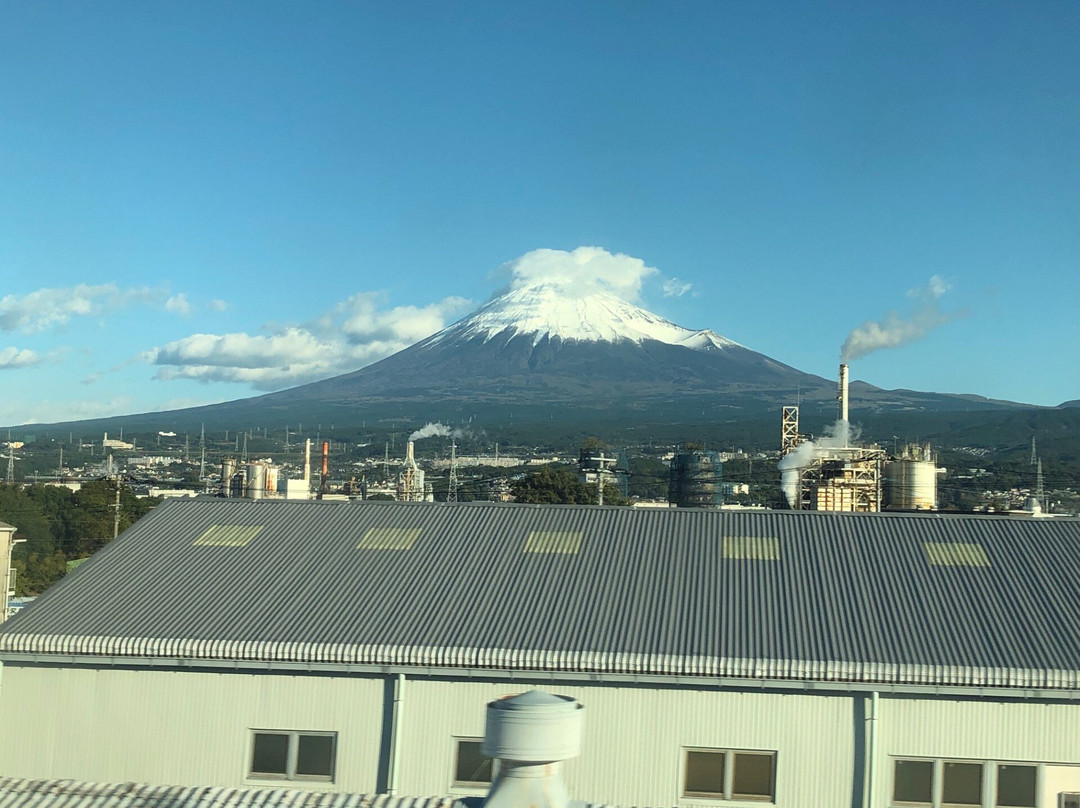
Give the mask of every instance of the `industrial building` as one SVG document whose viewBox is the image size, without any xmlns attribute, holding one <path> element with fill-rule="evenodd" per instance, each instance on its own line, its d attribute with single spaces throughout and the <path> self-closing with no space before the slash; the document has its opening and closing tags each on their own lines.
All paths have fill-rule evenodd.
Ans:
<svg viewBox="0 0 1080 808">
<path fill-rule="evenodd" d="M 582 755 L 564 764 L 565 782 L 574 798 L 598 804 L 679 806 L 772 804 L 789 808 L 969 805 L 1056 808 L 1062 795 L 1080 791 L 1080 521 L 913 513 L 728 512 L 716 509 L 260 500 L 207 498 L 166 502 L 0 628 L 0 771 L 13 777 L 241 788 L 272 784 L 334 792 L 482 796 L 492 773 L 483 756 L 483 704 L 534 688 L 571 697 L 588 707 Z"/>
<path fill-rule="evenodd" d="M 938 468 L 930 445 L 908 445 L 892 457 L 878 445 L 862 445 L 853 440 L 849 417 L 849 369 L 847 364 L 840 364 L 838 383 L 838 418 L 829 435 L 816 439 L 800 432 L 798 406 L 785 406 L 782 411 L 780 472 L 782 489 L 789 507 L 798 510 L 842 512 L 928 511 L 937 509 L 937 477 L 945 471 Z"/>
</svg>

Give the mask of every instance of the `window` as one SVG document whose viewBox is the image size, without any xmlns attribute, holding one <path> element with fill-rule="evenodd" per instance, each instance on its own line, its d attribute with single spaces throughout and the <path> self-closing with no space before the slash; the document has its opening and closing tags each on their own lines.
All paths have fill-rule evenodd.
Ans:
<svg viewBox="0 0 1080 808">
<path fill-rule="evenodd" d="M 484 786 L 490 784 L 493 779 L 493 760 L 482 753 L 482 742 L 478 739 L 457 739 L 454 766 L 453 786 Z"/>
<path fill-rule="evenodd" d="M 895 759 L 892 804 L 896 806 L 922 806 L 926 808 L 1035 808 L 1039 766 L 1034 764 L 932 759 Z"/>
<path fill-rule="evenodd" d="M 336 750 L 336 732 L 313 732 L 253 730 L 251 762 L 249 773 L 250 779 L 271 779 L 332 781 L 334 777 Z"/>
<path fill-rule="evenodd" d="M 773 801 L 774 797 L 775 752 L 704 749 L 686 749 L 683 795 L 691 797 L 711 797 L 716 799 Z"/>
</svg>

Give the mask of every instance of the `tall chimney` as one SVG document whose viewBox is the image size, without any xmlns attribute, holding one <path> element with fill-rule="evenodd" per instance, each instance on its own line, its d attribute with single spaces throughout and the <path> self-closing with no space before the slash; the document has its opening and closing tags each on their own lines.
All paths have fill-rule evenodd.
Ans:
<svg viewBox="0 0 1080 808">
<path fill-rule="evenodd" d="M 848 393 L 849 389 L 849 369 L 847 364 L 841 362 L 839 369 L 838 397 L 840 414 L 839 413 L 840 420 L 846 424 L 849 419 Z"/>
<path fill-rule="evenodd" d="M 580 752 L 584 707 L 572 698 L 535 690 L 510 698 L 490 702 L 487 707 L 486 728 L 482 750 L 485 755 L 500 760 L 498 775 L 491 785 L 483 808 L 516 808 L 527 805 L 537 808 L 568 808 L 570 800 L 560 772 L 561 761 L 578 756 Z"/>
<path fill-rule="evenodd" d="M 414 457 L 414 442 L 410 440 L 407 445 L 407 452 L 405 461 L 408 466 L 414 468 L 417 466 Z"/>
<path fill-rule="evenodd" d="M 328 483 L 328 468 L 329 444 L 327 441 L 323 441 L 322 446 L 322 459 L 321 470 L 320 493 L 326 492 Z"/>
<path fill-rule="evenodd" d="M 310 488 L 311 458 L 311 439 L 305 439 L 303 475 L 303 480 L 308 483 Z"/>
</svg>

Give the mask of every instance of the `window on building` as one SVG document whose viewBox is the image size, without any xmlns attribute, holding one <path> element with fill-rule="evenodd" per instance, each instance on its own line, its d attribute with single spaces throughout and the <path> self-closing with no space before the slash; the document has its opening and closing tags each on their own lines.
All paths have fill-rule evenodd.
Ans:
<svg viewBox="0 0 1080 808">
<path fill-rule="evenodd" d="M 686 749 L 683 794 L 690 797 L 710 797 L 718 799 L 772 801 L 774 797 L 775 752 L 707 749 Z"/>
<path fill-rule="evenodd" d="M 1028 765 L 1002 764 L 997 767 L 996 805 L 1000 808 L 1035 808 L 1036 804 L 1037 767 Z"/>
<path fill-rule="evenodd" d="M 934 761 L 910 760 L 896 760 L 895 765 L 894 785 L 893 798 L 894 802 L 916 805 L 931 805 L 933 798 Z"/>
<path fill-rule="evenodd" d="M 491 783 L 493 779 L 493 760 L 482 753 L 482 741 L 478 739 L 457 739 L 454 769 L 453 786 L 483 786 Z"/>
<path fill-rule="evenodd" d="M 272 779 L 330 781 L 334 779 L 336 748 L 336 733 L 268 730 L 255 730 L 252 734 L 252 750 L 249 777 L 253 779 Z"/>
<path fill-rule="evenodd" d="M 893 793 L 892 804 L 896 806 L 925 806 L 929 808 L 1035 808 L 1039 765 L 1030 764 L 938 759 L 894 759 Z"/>
</svg>

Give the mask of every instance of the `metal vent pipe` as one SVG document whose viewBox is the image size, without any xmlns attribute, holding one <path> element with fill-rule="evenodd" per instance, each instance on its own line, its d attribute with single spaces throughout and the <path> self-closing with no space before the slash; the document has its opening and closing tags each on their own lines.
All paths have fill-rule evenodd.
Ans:
<svg viewBox="0 0 1080 808">
<path fill-rule="evenodd" d="M 498 761 L 498 769 L 483 808 L 568 808 L 570 800 L 560 772 L 561 761 L 578 756 L 580 752 L 584 707 L 572 698 L 534 690 L 511 698 L 490 702 L 487 707 L 486 728 L 482 752 Z"/>
</svg>

